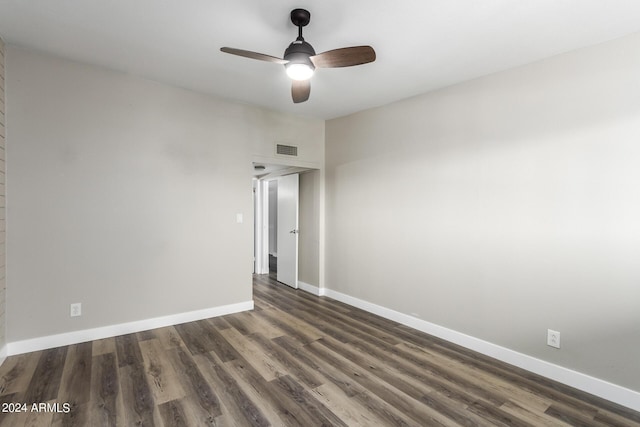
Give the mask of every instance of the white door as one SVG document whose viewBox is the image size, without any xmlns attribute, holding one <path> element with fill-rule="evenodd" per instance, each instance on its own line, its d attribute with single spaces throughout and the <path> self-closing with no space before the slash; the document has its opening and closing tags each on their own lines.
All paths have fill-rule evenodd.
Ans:
<svg viewBox="0 0 640 427">
<path fill-rule="evenodd" d="M 292 174 L 278 178 L 277 208 L 277 281 L 298 289 L 298 210 L 299 178 L 298 174 Z"/>
</svg>

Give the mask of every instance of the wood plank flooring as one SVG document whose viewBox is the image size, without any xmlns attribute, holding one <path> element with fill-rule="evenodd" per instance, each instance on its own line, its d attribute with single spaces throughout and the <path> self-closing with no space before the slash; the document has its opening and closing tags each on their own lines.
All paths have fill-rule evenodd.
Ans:
<svg viewBox="0 0 640 427">
<path fill-rule="evenodd" d="M 267 276 L 254 276 L 254 311 L 10 357 L 0 368 L 0 408 L 16 410 L 10 404 L 27 404 L 26 412 L 0 413 L 1 426 L 310 426 L 640 426 L 640 414 L 481 355 L 335 301 L 287 288 Z M 30 410 L 33 402 L 46 405 L 39 412 Z"/>
</svg>

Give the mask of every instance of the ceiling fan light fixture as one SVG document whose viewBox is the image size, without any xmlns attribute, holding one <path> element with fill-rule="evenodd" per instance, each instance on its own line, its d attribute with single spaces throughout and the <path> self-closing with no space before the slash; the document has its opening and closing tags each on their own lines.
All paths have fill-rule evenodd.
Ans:
<svg viewBox="0 0 640 427">
<path fill-rule="evenodd" d="M 314 68 L 308 64 L 304 63 L 290 63 L 285 66 L 287 75 L 293 80 L 302 81 L 310 79 L 314 73 Z"/>
</svg>

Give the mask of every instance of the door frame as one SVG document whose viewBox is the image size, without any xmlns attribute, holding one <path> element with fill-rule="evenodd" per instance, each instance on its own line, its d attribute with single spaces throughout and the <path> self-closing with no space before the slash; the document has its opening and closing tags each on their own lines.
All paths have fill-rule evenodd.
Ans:
<svg viewBox="0 0 640 427">
<path fill-rule="evenodd" d="M 272 179 L 257 179 L 254 191 L 255 196 L 254 213 L 254 270 L 254 274 L 269 274 L 269 232 L 268 228 L 269 224 L 269 182 Z"/>
</svg>

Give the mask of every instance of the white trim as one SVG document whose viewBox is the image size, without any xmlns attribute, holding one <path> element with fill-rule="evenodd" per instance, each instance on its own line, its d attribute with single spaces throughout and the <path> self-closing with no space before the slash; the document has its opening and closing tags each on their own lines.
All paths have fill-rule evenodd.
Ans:
<svg viewBox="0 0 640 427">
<path fill-rule="evenodd" d="M 553 364 L 477 338 L 392 310 L 327 288 L 325 294 L 326 296 L 385 318 L 435 336 L 529 371 L 635 410 L 640 412 L 640 392 L 635 391 L 567 368 Z"/>
<path fill-rule="evenodd" d="M 259 179 L 256 184 L 254 236 L 254 240 L 255 246 L 254 250 L 255 258 L 255 265 L 254 269 L 256 274 L 269 274 L 269 232 L 268 228 L 269 222 L 269 196 L 268 181 L 263 179 Z"/>
<path fill-rule="evenodd" d="M 84 342 L 169 326 L 214 317 L 250 310 L 254 308 L 253 300 L 243 302 L 188 312 L 108 326 L 41 337 L 8 343 L 6 349 L 8 355 L 13 355 Z"/>
<path fill-rule="evenodd" d="M 325 289 L 312 285 L 309 284 L 299 280 L 298 283 L 298 288 L 302 290 L 312 294 L 316 296 L 324 296 L 325 294 Z"/>
</svg>

